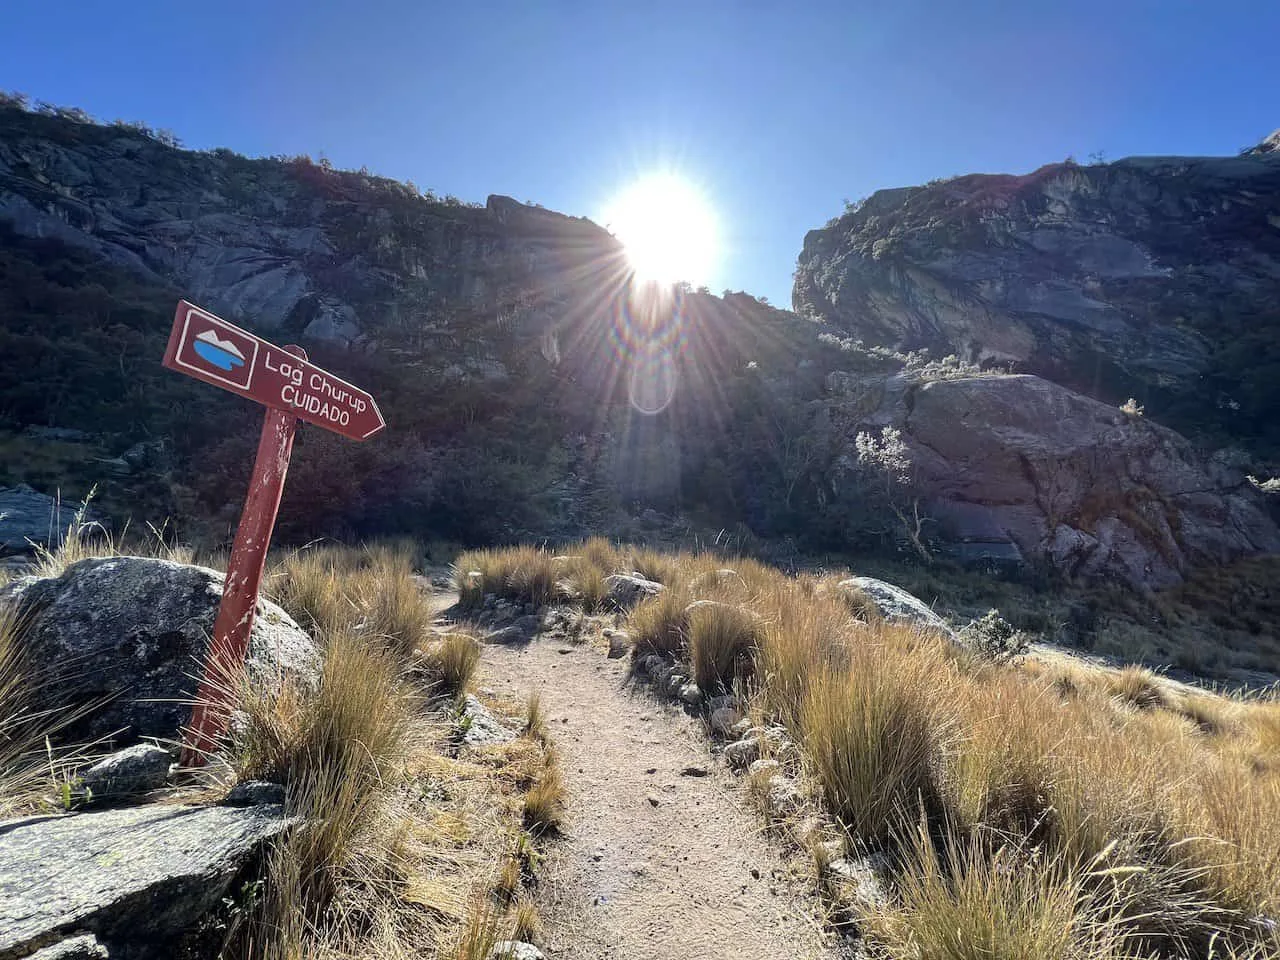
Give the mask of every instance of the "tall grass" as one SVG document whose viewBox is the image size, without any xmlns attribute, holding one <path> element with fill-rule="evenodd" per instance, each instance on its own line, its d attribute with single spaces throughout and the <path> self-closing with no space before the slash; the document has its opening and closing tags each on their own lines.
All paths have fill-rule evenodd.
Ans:
<svg viewBox="0 0 1280 960">
<path fill-rule="evenodd" d="M 1057 860 L 1034 862 L 1011 847 L 1002 847 L 993 854 L 976 839 L 966 841 L 948 835 L 941 850 L 926 825 L 916 829 L 903 871 L 897 883 L 899 898 L 886 914 L 872 918 L 871 926 L 889 958 L 940 960 L 991 960 L 995 958 L 1050 960 L 1111 960 L 1120 954 L 1122 935 L 1116 924 L 1095 904 L 1082 870 Z"/>
<path fill-rule="evenodd" d="M 315 547 L 291 553 L 272 570 L 271 586 L 279 603 L 304 626 L 323 632 L 349 630 L 383 642 L 403 657 L 423 643 L 430 633 L 434 615 L 413 575 L 411 550 L 403 546 L 383 545 L 368 548 L 362 553 L 334 547 Z"/>
<path fill-rule="evenodd" d="M 626 622 L 626 628 L 632 639 L 634 653 L 638 656 L 655 654 L 672 657 L 682 657 L 687 647 L 687 609 L 689 601 L 687 594 L 678 588 L 672 587 L 657 595 L 643 600 L 630 613 Z"/>
<path fill-rule="evenodd" d="M 501 550 L 483 550 L 466 552 L 458 557 L 453 567 L 463 609 L 477 609 L 488 595 L 523 604 L 527 603 L 538 607 L 546 605 L 557 599 L 560 561 L 543 548 L 524 546 Z"/>
<path fill-rule="evenodd" d="M 711 601 L 701 601 L 693 604 L 686 612 L 686 627 L 690 661 L 695 681 L 703 691 L 729 690 L 735 679 L 746 680 L 750 678 L 760 630 L 756 617 L 749 611 L 739 606 Z"/>
<path fill-rule="evenodd" d="M 923 664 L 904 665 L 887 661 L 882 650 L 867 646 L 854 651 L 848 673 L 827 672 L 811 679 L 800 711 L 800 727 L 810 769 L 830 809 L 856 841 L 882 847 L 924 813 L 936 814 L 940 791 L 938 771 L 944 736 L 932 695 L 938 681 Z"/>
</svg>

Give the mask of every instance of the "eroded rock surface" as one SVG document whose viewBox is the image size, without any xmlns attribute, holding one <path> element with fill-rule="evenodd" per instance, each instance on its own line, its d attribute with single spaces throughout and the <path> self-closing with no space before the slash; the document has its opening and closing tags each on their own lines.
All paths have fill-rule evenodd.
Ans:
<svg viewBox="0 0 1280 960">
<path fill-rule="evenodd" d="M 159 960 L 178 955 L 177 945 L 225 896 L 232 881 L 266 841 L 289 828 L 281 807 L 209 808 L 157 805 L 74 815 L 32 818 L 0 825 L 0 960 L 17 960 L 41 948 L 61 943 L 72 934 L 91 934 L 115 956 L 114 945 L 124 945 L 130 958 Z"/>
<path fill-rule="evenodd" d="M 1042 561 L 1065 573 L 1086 577 L 1114 577 L 1141 588 L 1176 584 L 1192 565 L 1226 563 L 1241 557 L 1280 550 L 1280 532 L 1246 476 L 1218 459 L 1202 456 L 1185 437 L 1142 416 L 1134 416 L 1034 376 L 983 376 L 918 383 L 904 377 L 892 378 L 848 401 L 850 445 L 856 432 L 896 426 L 908 448 L 918 492 L 937 523 L 935 534 L 953 542 L 978 541 L 1011 545 L 1028 561 Z"/>
</svg>

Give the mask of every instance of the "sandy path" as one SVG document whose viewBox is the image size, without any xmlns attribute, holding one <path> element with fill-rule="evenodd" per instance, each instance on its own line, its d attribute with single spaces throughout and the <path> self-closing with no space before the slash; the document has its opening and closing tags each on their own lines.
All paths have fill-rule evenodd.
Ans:
<svg viewBox="0 0 1280 960">
<path fill-rule="evenodd" d="M 546 639 L 523 646 L 486 646 L 481 684 L 504 696 L 521 698 L 539 691 L 553 738 L 562 755 L 570 796 L 565 838 L 552 846 L 540 888 L 548 957 L 558 960 L 599 960 L 603 958 L 752 958 L 756 960 L 837 957 L 817 927 L 817 903 L 786 870 L 777 852 L 759 833 L 759 821 L 728 774 L 714 764 L 697 723 L 681 711 L 627 687 L 627 660 L 610 660 L 598 649 Z M 686 768 L 699 768 L 705 775 L 691 775 Z"/>
</svg>

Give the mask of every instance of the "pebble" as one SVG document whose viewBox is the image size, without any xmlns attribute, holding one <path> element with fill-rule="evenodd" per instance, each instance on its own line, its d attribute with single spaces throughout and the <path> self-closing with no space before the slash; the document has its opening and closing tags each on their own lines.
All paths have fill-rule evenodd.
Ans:
<svg viewBox="0 0 1280 960">
<path fill-rule="evenodd" d="M 679 698 L 687 704 L 693 705 L 701 702 L 702 696 L 702 692 L 696 683 L 687 683 L 679 688 Z"/>
</svg>

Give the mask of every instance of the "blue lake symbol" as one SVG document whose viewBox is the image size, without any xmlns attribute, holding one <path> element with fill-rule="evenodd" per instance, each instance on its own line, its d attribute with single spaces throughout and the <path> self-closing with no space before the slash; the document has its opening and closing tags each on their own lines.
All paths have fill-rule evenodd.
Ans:
<svg viewBox="0 0 1280 960">
<path fill-rule="evenodd" d="M 192 346 L 199 357 L 220 370 L 229 372 L 246 364 L 245 356 L 233 342 L 219 338 L 212 328 L 195 337 Z"/>
</svg>

